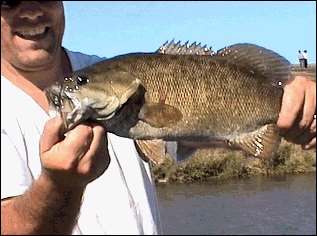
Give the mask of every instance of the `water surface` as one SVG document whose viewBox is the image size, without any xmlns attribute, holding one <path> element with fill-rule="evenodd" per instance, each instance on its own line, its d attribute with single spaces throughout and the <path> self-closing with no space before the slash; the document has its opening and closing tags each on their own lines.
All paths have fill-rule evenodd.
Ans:
<svg viewBox="0 0 317 236">
<path fill-rule="evenodd" d="M 316 234 L 316 173 L 310 173 L 306 174 L 300 174 L 288 175 L 281 177 L 253 177 L 246 179 L 238 179 L 187 184 L 157 184 L 157 190 L 161 214 L 163 233 L 168 234 L 262 234 L 306 234 L 304 235 Z"/>
</svg>

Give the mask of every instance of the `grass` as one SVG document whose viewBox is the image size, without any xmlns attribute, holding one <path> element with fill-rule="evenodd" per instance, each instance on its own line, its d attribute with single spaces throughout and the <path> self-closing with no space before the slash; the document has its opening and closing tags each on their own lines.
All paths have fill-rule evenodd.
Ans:
<svg viewBox="0 0 317 236">
<path fill-rule="evenodd" d="M 258 175 L 278 175 L 291 173 L 316 172 L 316 150 L 302 150 L 300 146 L 286 142 L 282 142 L 277 151 L 271 158 L 265 160 L 246 155 L 243 151 L 231 151 L 220 148 L 200 149 L 187 160 L 181 163 L 177 163 L 175 160 L 168 156 L 164 159 L 163 163 L 156 165 L 152 165 L 152 171 L 156 182 L 175 182 L 179 183 L 208 180 L 218 178 L 216 179 L 239 178 L 248 177 Z"/>
</svg>

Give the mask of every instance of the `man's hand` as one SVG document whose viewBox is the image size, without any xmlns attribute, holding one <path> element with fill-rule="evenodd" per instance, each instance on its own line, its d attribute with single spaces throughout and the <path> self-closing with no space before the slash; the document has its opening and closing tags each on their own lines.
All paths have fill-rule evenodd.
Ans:
<svg viewBox="0 0 317 236">
<path fill-rule="evenodd" d="M 302 145 L 302 149 L 310 149 L 314 147 L 316 148 L 316 82 L 309 79 L 303 76 L 296 76 L 290 79 L 290 81 L 285 85 L 283 98 L 282 105 L 277 124 L 281 129 L 281 134 L 287 141 Z"/>
<path fill-rule="evenodd" d="M 110 162 L 110 159 L 107 147 L 107 140 L 106 133 L 103 127 L 97 124 L 81 124 L 69 131 L 62 138 L 60 135 L 60 131 L 63 127 L 63 123 L 61 118 L 57 116 L 46 123 L 41 139 L 40 146 L 40 153 L 43 170 L 43 174 L 51 181 L 60 186 L 69 187 L 69 186 L 78 187 L 85 187 L 90 182 L 99 177 L 107 168 Z"/>
</svg>

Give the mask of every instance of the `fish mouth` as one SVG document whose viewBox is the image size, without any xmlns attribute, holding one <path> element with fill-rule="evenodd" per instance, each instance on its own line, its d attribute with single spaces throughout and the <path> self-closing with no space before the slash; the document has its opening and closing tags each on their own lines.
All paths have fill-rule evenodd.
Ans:
<svg viewBox="0 0 317 236">
<path fill-rule="evenodd" d="M 52 110 L 55 110 L 60 111 L 62 102 L 61 97 L 61 89 L 62 85 L 60 85 L 57 83 L 45 89 L 44 91 L 50 106 L 51 111 Z"/>
<path fill-rule="evenodd" d="M 45 90 L 45 94 L 49 102 L 49 113 L 51 116 L 55 116 L 57 114 L 61 115 L 62 118 L 64 123 L 65 128 L 68 128 L 67 119 L 68 114 L 74 110 L 75 108 L 74 102 L 72 97 L 68 94 L 64 92 L 62 88 L 62 84 L 57 83 L 46 89 Z"/>
<path fill-rule="evenodd" d="M 127 119 L 136 123 L 137 119 L 137 115 L 141 107 L 136 103 L 140 103 L 140 96 L 144 97 L 144 88 L 142 89 L 140 85 L 140 80 L 137 79 L 132 82 L 128 90 L 121 94 L 115 94 L 111 96 L 111 92 L 107 100 L 102 100 L 97 96 L 83 96 L 83 94 L 76 95 L 75 93 L 71 91 L 65 83 L 60 84 L 58 82 L 46 89 L 45 92 L 50 104 L 50 110 L 54 111 L 53 115 L 57 113 L 62 117 L 65 129 L 68 130 L 72 128 L 81 122 L 86 121 L 96 121 L 107 125 L 114 126 L 119 125 L 117 121 L 119 120 L 123 122 Z M 133 118 L 129 117 L 133 115 Z"/>
</svg>

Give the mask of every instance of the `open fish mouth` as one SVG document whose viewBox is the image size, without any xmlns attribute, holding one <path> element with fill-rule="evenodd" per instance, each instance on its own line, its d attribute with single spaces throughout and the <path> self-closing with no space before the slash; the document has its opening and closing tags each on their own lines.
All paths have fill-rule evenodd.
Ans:
<svg viewBox="0 0 317 236">
<path fill-rule="evenodd" d="M 61 94 L 62 92 L 61 87 L 63 86 L 57 83 L 45 89 L 45 94 L 48 100 L 50 107 L 50 112 L 53 111 L 60 113 L 61 112 L 61 108 L 63 103 Z"/>
<path fill-rule="evenodd" d="M 76 104 L 80 103 L 76 98 L 62 89 L 63 85 L 58 83 L 57 83 L 52 86 L 46 89 L 45 92 L 46 96 L 48 99 L 50 106 L 50 114 L 54 116 L 54 115 L 58 114 L 62 117 L 64 124 L 65 128 L 67 128 L 68 127 L 67 122 L 67 117 L 69 113 L 76 109 Z"/>
</svg>

